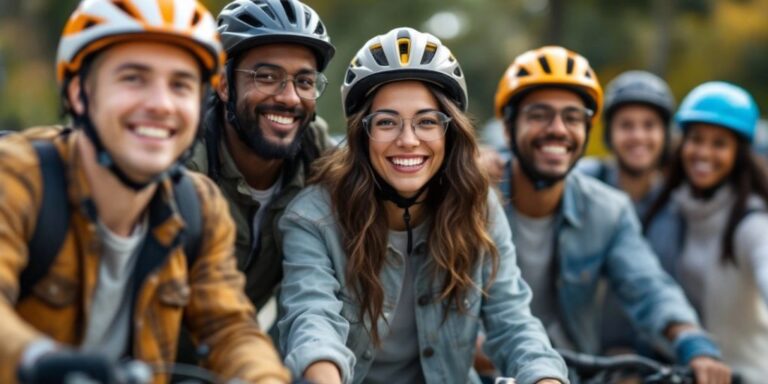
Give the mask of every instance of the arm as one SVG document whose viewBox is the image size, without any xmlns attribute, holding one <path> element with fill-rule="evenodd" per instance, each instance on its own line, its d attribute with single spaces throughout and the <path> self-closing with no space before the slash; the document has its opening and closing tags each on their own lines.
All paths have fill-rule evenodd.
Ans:
<svg viewBox="0 0 768 384">
<path fill-rule="evenodd" d="M 341 374 L 344 383 L 351 383 L 355 362 L 355 355 L 345 345 L 349 330 L 349 322 L 340 314 L 343 304 L 337 297 L 341 285 L 335 276 L 335 267 L 328 254 L 328 247 L 322 235 L 322 225 L 330 225 L 312 222 L 291 209 L 300 198 L 301 194 L 288 209 L 280 221 L 279 226 L 284 235 L 283 247 L 284 259 L 284 277 L 281 290 L 280 301 L 284 314 L 279 323 L 280 347 L 285 356 L 285 362 L 294 375 L 300 376 L 305 374 L 310 366 L 322 361 L 333 363 Z"/>
<path fill-rule="evenodd" d="M 768 214 L 760 212 L 756 212 L 744 218 L 742 222 L 737 228 L 734 240 L 736 253 L 745 256 L 747 266 L 753 273 L 757 287 L 765 304 L 768 305 L 768 239 L 765 235 L 765 229 L 768 228 Z"/>
<path fill-rule="evenodd" d="M 185 311 L 185 319 L 195 340 L 199 340 L 212 348 L 207 362 L 214 371 L 225 377 L 238 377 L 249 381 L 262 383 L 273 382 L 288 383 L 290 378 L 269 338 L 259 328 L 255 318 L 255 310 L 243 293 L 244 279 L 241 273 L 237 270 L 234 255 L 234 224 L 229 216 L 227 204 L 210 180 L 196 177 L 201 196 L 205 237 L 202 250 L 190 273 L 191 300 Z M 199 186 L 202 179 L 206 185 Z"/>
<path fill-rule="evenodd" d="M 3 341 L 0 345 L 0 383 L 16 383 L 16 370 L 27 347 L 36 344 L 42 345 L 47 338 L 23 320 L 17 313 L 15 308 L 19 287 L 19 276 L 27 262 L 27 241 L 33 232 L 41 195 L 41 176 L 35 153 L 28 144 L 16 137 L 7 137 L 0 145 L 0 153 L 3 159 L 0 169 L 0 337 Z"/>
<path fill-rule="evenodd" d="M 490 234 L 496 245 L 500 256 L 498 273 L 494 282 L 488 289 L 488 295 L 483 299 L 482 316 L 486 333 L 485 350 L 503 374 L 516 377 L 518 383 L 535 383 L 545 379 L 556 379 L 563 383 L 568 383 L 566 365 L 558 354 L 552 349 L 545 331 L 539 320 L 532 316 L 529 306 L 532 294 L 529 288 L 523 280 L 519 269 L 516 264 L 516 257 L 509 224 L 496 197 L 492 194 L 489 200 L 490 218 Z M 491 267 L 487 264 L 484 270 L 484 279 L 488 279 Z"/>
</svg>

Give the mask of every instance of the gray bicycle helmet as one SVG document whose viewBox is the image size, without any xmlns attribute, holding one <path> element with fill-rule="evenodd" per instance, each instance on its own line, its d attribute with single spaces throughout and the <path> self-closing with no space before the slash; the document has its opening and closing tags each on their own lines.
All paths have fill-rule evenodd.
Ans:
<svg viewBox="0 0 768 384">
<path fill-rule="evenodd" d="M 610 147 L 610 132 L 609 125 L 614 112 L 621 106 L 627 104 L 643 104 L 653 107 L 661 116 L 667 130 L 676 106 L 674 97 L 667 83 L 662 79 L 654 74 L 644 71 L 633 70 L 622 73 L 610 82 L 606 88 L 604 120 L 606 129 L 604 129 L 604 138 L 606 145 Z"/>
<path fill-rule="evenodd" d="M 318 71 L 323 71 L 335 53 L 335 48 L 331 43 L 324 24 L 314 10 L 302 2 L 295 0 L 236 0 L 224 7 L 218 17 L 218 29 L 225 49 L 229 58 L 233 58 L 242 52 L 257 45 L 277 43 L 295 43 L 305 45 L 312 49 L 317 57 Z"/>
<path fill-rule="evenodd" d="M 345 115 L 348 117 L 355 113 L 361 106 L 365 97 L 382 84 L 398 80 L 414 79 L 433 83 L 443 89 L 449 97 L 455 101 L 461 110 L 467 111 L 468 99 L 465 79 L 458 62 L 447 47 L 435 36 L 405 27 L 400 27 L 371 39 L 357 52 L 347 70 L 341 89 Z"/>
</svg>

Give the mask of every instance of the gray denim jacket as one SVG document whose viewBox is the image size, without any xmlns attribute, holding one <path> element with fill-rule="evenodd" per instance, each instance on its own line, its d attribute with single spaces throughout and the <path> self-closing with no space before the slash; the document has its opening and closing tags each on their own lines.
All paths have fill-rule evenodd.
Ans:
<svg viewBox="0 0 768 384">
<path fill-rule="evenodd" d="M 280 302 L 285 316 L 279 321 L 280 345 L 287 365 L 294 375 L 301 376 L 309 365 L 320 360 L 332 361 L 340 368 L 344 383 L 361 383 L 376 356 L 368 331 L 369 319 L 359 320 L 359 307 L 345 281 L 346 256 L 341 243 L 340 230 L 332 212 L 329 195 L 323 187 L 313 186 L 302 191 L 288 207 L 278 226 L 284 232 L 284 277 Z M 541 323 L 529 313 L 531 294 L 516 265 L 509 224 L 495 195 L 489 197 L 490 214 L 489 231 L 500 253 L 500 263 L 496 280 L 488 289 L 489 296 L 483 297 L 479 291 L 472 291 L 464 301 L 469 311 L 464 315 L 453 309 L 443 323 L 443 304 L 434 299 L 441 286 L 430 278 L 431 261 L 427 261 L 418 273 L 415 286 L 417 299 L 416 316 L 422 368 L 427 383 L 452 383 L 473 382 L 472 361 L 481 320 L 486 333 L 485 350 L 504 375 L 515 377 L 520 384 L 532 384 L 543 378 L 555 378 L 567 384 L 565 364 L 551 347 Z M 385 317 L 391 316 L 396 305 L 405 270 L 403 256 L 390 247 L 387 252 L 391 262 L 386 263 L 380 275 L 385 293 Z M 479 288 L 487 285 L 490 272 L 490 263 L 484 261 L 475 271 L 474 280 Z M 425 255 L 427 251 L 425 239 L 415 239 L 414 252 Z M 383 320 L 379 320 L 380 330 L 384 327 Z"/>
<path fill-rule="evenodd" d="M 582 353 L 599 353 L 600 339 L 600 308 L 601 302 L 598 288 L 601 281 L 606 280 L 635 325 L 641 331 L 661 342 L 666 327 L 674 323 L 699 324 L 697 316 L 678 285 L 662 268 L 658 259 L 642 235 L 639 223 L 633 206 L 627 195 L 588 176 L 572 171 L 565 179 L 565 188 L 557 220 L 555 248 L 558 271 L 556 284 L 562 322 L 568 337 Z M 509 221 L 515 220 L 514 208 L 509 204 L 509 181 L 504 181 L 501 186 L 506 203 L 505 207 Z"/>
</svg>

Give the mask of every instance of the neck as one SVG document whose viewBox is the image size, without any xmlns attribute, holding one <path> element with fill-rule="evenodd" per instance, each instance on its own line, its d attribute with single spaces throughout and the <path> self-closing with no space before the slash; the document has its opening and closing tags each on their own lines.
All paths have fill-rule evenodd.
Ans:
<svg viewBox="0 0 768 384">
<path fill-rule="evenodd" d="M 653 169 L 649 171 L 641 173 L 628 172 L 621 168 L 619 168 L 618 179 L 618 184 L 619 188 L 627 193 L 631 198 L 635 202 L 640 200 L 648 194 L 658 181 L 660 176 L 660 171 Z"/>
<path fill-rule="evenodd" d="M 265 190 L 272 186 L 278 179 L 284 163 L 284 159 L 266 159 L 255 153 L 252 149 L 242 142 L 232 126 L 228 123 L 225 123 L 225 142 L 236 167 L 251 187 L 260 190 Z"/>
<path fill-rule="evenodd" d="M 403 208 L 399 208 L 395 203 L 388 201 L 384 201 L 384 206 L 387 214 L 389 230 L 402 231 L 406 230 L 406 226 L 403 218 L 404 210 Z M 414 228 L 422 222 L 424 214 L 423 203 L 418 203 L 409 207 L 410 221 L 410 227 Z"/>
<path fill-rule="evenodd" d="M 120 236 L 129 236 L 132 232 L 153 196 L 157 188 L 156 184 L 150 185 L 140 191 L 136 191 L 122 184 L 112 172 L 97 163 L 94 147 L 85 135 L 79 135 L 78 140 L 78 149 L 90 191 L 100 219 L 109 230 Z"/>
<path fill-rule="evenodd" d="M 533 183 L 524 173 L 516 161 L 513 166 L 512 187 L 512 203 L 517 211 L 529 217 L 533 218 L 550 216 L 555 213 L 561 201 L 565 184 L 565 180 L 560 180 L 548 188 L 537 190 L 534 187 Z"/>
</svg>

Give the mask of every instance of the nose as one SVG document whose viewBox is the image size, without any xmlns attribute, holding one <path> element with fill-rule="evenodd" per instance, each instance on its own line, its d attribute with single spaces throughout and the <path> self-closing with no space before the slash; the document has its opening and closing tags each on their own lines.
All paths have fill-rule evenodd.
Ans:
<svg viewBox="0 0 768 384">
<path fill-rule="evenodd" d="M 413 147 L 417 146 L 421 143 L 419 139 L 415 133 L 415 129 L 411 120 L 405 120 L 404 118 L 402 128 L 397 140 L 400 146 L 409 147 Z"/>
<path fill-rule="evenodd" d="M 173 95 L 169 85 L 158 82 L 158 84 L 151 88 L 149 93 L 145 99 L 146 104 L 150 110 L 154 113 L 163 115 L 171 112 L 174 106 Z"/>
<path fill-rule="evenodd" d="M 548 130 L 559 133 L 567 133 L 568 129 L 563 118 L 562 113 L 555 113 L 550 124 L 547 127 Z"/>
<path fill-rule="evenodd" d="M 283 104 L 287 106 L 296 106 L 300 104 L 301 100 L 298 95 L 296 87 L 293 79 L 285 79 L 285 85 L 279 93 L 274 96 L 276 102 Z"/>
</svg>

